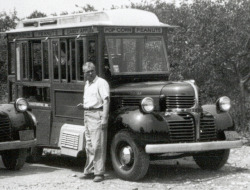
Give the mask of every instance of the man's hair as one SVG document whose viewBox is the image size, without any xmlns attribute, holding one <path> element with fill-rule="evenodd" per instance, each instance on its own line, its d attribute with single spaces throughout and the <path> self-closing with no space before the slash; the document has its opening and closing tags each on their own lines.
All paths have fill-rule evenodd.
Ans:
<svg viewBox="0 0 250 190">
<path fill-rule="evenodd" d="M 91 70 L 91 69 L 95 70 L 95 65 L 91 62 L 88 62 L 84 63 L 82 67 L 83 71 L 87 70 Z"/>
</svg>

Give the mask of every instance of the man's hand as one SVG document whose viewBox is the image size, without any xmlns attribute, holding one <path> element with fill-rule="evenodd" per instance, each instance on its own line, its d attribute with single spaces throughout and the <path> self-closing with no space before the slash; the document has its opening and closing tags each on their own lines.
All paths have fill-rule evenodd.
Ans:
<svg viewBox="0 0 250 190">
<path fill-rule="evenodd" d="M 108 125 L 109 124 L 102 124 L 102 129 L 106 129 Z"/>
<path fill-rule="evenodd" d="M 103 129 L 107 128 L 108 124 L 108 117 L 103 117 L 101 122 L 102 126 L 102 130 Z"/>
</svg>

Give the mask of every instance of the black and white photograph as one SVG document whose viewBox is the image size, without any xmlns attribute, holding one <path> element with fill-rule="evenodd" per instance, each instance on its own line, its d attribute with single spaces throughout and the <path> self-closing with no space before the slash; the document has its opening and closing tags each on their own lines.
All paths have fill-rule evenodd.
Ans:
<svg viewBox="0 0 250 190">
<path fill-rule="evenodd" d="M 250 190 L 250 0 L 0 0 L 0 190 L 7 190 L 226 190 Z"/>
</svg>

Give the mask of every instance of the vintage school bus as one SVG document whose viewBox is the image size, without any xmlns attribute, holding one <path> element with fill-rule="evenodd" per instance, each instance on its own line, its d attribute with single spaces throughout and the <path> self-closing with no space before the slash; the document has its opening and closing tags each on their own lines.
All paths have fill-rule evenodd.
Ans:
<svg viewBox="0 0 250 190">
<path fill-rule="evenodd" d="M 7 32 L 8 46 L 9 68 L 8 72 L 9 102 L 13 102 L 16 98 L 25 98 L 29 103 L 29 109 L 35 115 L 38 122 L 36 131 L 37 145 L 31 152 L 32 158 L 36 160 L 44 147 L 51 148 L 60 148 L 63 155 L 78 156 L 80 152 L 84 150 L 84 143 L 83 110 L 78 110 L 77 105 L 82 102 L 84 81 L 82 70 L 83 62 L 92 61 L 96 66 L 98 76 L 105 78 L 109 82 L 111 89 L 111 105 L 108 132 L 108 149 L 113 167 L 118 176 L 126 180 L 138 180 L 144 177 L 147 172 L 150 160 L 179 158 L 185 156 L 193 156 L 197 164 L 203 169 L 219 169 L 226 163 L 231 148 L 242 147 L 242 142 L 236 132 L 233 120 L 228 112 L 231 106 L 229 97 L 220 97 L 214 105 L 201 105 L 199 90 L 194 80 L 180 81 L 168 81 L 170 71 L 166 48 L 167 33 L 172 27 L 159 21 L 155 14 L 146 11 L 131 9 L 123 9 L 89 13 L 33 19 L 20 21 L 15 30 Z"/>
</svg>

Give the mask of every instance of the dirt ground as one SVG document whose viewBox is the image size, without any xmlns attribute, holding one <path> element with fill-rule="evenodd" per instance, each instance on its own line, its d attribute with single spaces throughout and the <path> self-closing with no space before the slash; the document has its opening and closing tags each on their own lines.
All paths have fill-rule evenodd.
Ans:
<svg viewBox="0 0 250 190">
<path fill-rule="evenodd" d="M 52 151 L 45 153 L 40 164 L 32 164 L 26 163 L 22 170 L 18 171 L 9 171 L 5 169 L 1 161 L 0 162 L 0 190 L 72 190 L 76 190 L 80 189 L 85 190 L 98 190 L 102 189 L 113 190 L 143 190 L 148 189 L 157 190 L 173 190 L 171 189 L 180 190 L 218 190 L 216 189 L 229 190 L 250 190 L 250 146 L 244 146 L 241 148 L 232 150 L 227 164 L 220 171 L 206 171 L 199 169 L 190 156 L 190 158 L 167 161 L 158 161 L 152 162 L 147 175 L 144 179 L 138 182 L 131 182 L 122 180 L 117 177 L 110 166 L 107 166 L 107 173 L 105 176 L 105 181 L 99 183 L 95 183 L 91 180 L 85 180 L 81 178 L 84 162 L 73 158 L 61 156 Z"/>
</svg>

